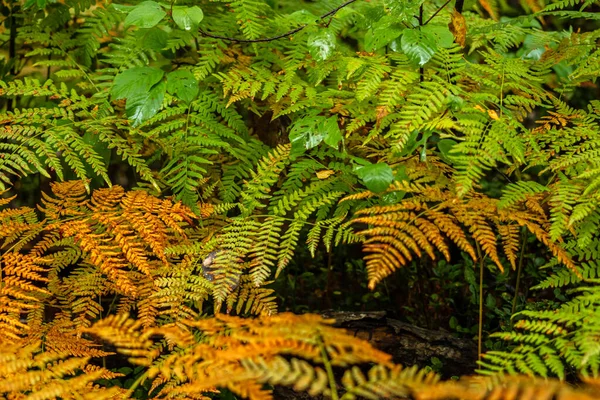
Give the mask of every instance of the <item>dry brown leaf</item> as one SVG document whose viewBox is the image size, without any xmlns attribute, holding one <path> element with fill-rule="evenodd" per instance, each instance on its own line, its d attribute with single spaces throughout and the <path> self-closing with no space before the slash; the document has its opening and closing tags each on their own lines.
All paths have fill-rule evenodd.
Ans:
<svg viewBox="0 0 600 400">
<path fill-rule="evenodd" d="M 465 47 L 466 37 L 466 22 L 464 16 L 455 9 L 452 13 L 451 20 L 449 24 L 449 28 L 455 38 L 456 43 L 460 45 L 461 47 Z"/>
<path fill-rule="evenodd" d="M 326 179 L 335 173 L 335 171 L 331 170 L 323 170 L 316 172 L 317 179 Z"/>
</svg>

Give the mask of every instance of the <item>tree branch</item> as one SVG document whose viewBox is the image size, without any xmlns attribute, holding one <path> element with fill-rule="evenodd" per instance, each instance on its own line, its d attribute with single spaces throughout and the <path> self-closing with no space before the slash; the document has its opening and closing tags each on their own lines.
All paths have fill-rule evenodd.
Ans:
<svg viewBox="0 0 600 400">
<path fill-rule="evenodd" d="M 310 24 L 306 24 L 301 26 L 279 35 L 271 37 L 255 39 L 242 39 L 229 37 L 218 35 L 211 34 L 199 28 L 199 32 L 202 36 L 234 42 L 241 43 L 250 43 L 269 42 L 288 37 L 306 28 Z M 318 21 L 321 21 L 328 17 L 333 17 L 338 11 L 347 6 L 353 3 L 358 0 L 347 0 L 346 2 L 324 14 L 319 17 Z"/>
</svg>

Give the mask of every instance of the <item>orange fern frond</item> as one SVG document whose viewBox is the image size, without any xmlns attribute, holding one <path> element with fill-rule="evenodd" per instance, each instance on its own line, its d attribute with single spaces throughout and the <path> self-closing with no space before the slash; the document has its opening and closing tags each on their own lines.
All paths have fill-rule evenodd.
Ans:
<svg viewBox="0 0 600 400">
<path fill-rule="evenodd" d="M 511 266 L 515 269 L 520 238 L 519 227 L 524 227 L 537 237 L 562 263 L 574 270 L 574 263 L 563 248 L 550 240 L 550 236 L 547 232 L 550 225 L 549 219 L 533 195 L 523 201 L 519 201 L 509 207 L 499 208 L 497 199 L 491 199 L 481 194 L 471 193 L 460 200 L 450 192 L 444 192 L 437 188 L 433 188 L 389 206 L 375 206 L 362 209 L 356 212 L 352 223 L 366 226 L 356 234 L 363 239 L 363 250 L 368 254 L 364 257 L 369 278 L 369 288 L 373 289 L 377 283 L 412 260 L 414 255 L 421 257 L 422 253 L 427 253 L 431 259 L 435 259 L 437 250 L 448 260 L 450 255 L 447 238 L 476 261 L 482 256 L 487 256 L 502 272 L 504 269 L 497 246 L 499 241 Z M 479 246 L 482 254 L 478 256 L 473 243 Z"/>
<path fill-rule="evenodd" d="M 30 329 L 28 325 L 21 322 L 21 314 L 42 306 L 42 297 L 51 294 L 48 290 L 39 284 L 49 281 L 44 275 L 47 271 L 43 258 L 15 253 L 7 252 L 0 257 L 0 284 L 0 333 L 0 343 L 5 341 L 9 342 L 18 340 L 24 332 Z"/>
<path fill-rule="evenodd" d="M 127 315 L 109 317 L 82 331 L 112 343 L 123 354 L 130 356 L 130 361 L 136 364 L 149 366 L 148 377 L 154 381 L 153 387 L 163 386 L 157 396 L 170 395 L 201 396 L 210 392 L 216 387 L 227 387 L 235 393 L 255 399 L 271 398 L 270 392 L 261 389 L 263 384 L 284 384 L 315 394 L 328 393 L 330 383 L 323 368 L 319 366 L 325 363 L 342 367 L 370 362 L 391 366 L 390 356 L 375 349 L 365 342 L 329 325 L 330 322 L 317 315 L 297 315 L 287 313 L 269 317 L 243 318 L 220 314 L 213 318 L 187 321 L 182 325 L 170 325 L 143 331 L 141 322 L 129 319 Z M 158 335 L 165 337 L 173 349 L 178 346 L 186 351 L 175 350 L 157 360 L 160 353 L 154 342 Z M 199 341 L 192 335 L 191 330 L 198 330 L 203 334 Z"/>
</svg>

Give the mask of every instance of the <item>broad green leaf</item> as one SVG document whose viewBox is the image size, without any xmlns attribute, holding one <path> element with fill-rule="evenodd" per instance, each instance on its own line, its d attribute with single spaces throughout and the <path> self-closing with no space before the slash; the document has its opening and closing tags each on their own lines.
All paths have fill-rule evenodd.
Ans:
<svg viewBox="0 0 600 400">
<path fill-rule="evenodd" d="M 369 29 L 381 19 L 387 15 L 385 8 L 378 5 L 376 6 L 372 6 L 364 8 L 362 12 L 361 11 L 363 22 L 362 26 L 364 25 L 365 29 Z"/>
<path fill-rule="evenodd" d="M 47 1 L 45 0 L 27 0 L 24 5 L 23 7 L 25 10 L 33 6 L 33 5 L 37 5 L 37 7 L 41 10 L 45 8 L 46 6 Z"/>
<path fill-rule="evenodd" d="M 161 80 L 165 72 L 157 68 L 147 67 L 136 67 L 125 71 L 115 77 L 114 83 L 111 93 L 113 100 L 126 99 L 126 114 L 132 121 L 135 127 L 146 120 L 156 114 L 162 103 L 166 89 L 166 82 Z"/>
<path fill-rule="evenodd" d="M 458 321 L 458 319 L 454 316 L 453 315 L 450 319 L 449 324 L 450 328 L 454 330 L 455 329 L 459 326 Z"/>
<path fill-rule="evenodd" d="M 462 109 L 465 105 L 465 101 L 462 97 L 453 95 L 449 95 L 447 99 L 447 103 L 450 110 L 454 111 L 458 111 Z"/>
<path fill-rule="evenodd" d="M 540 60 L 545 51 L 545 49 L 541 47 L 540 47 L 527 52 L 525 52 L 522 56 L 522 58 L 527 59 L 533 60 L 537 61 Z"/>
<path fill-rule="evenodd" d="M 399 190 L 395 190 L 385 193 L 382 197 L 383 203 L 387 205 L 396 204 L 405 197 L 406 193 L 407 192 Z M 394 181 L 409 181 L 410 179 L 406 171 L 406 166 L 399 166 L 395 171 Z"/>
<path fill-rule="evenodd" d="M 424 132 L 422 136 L 422 138 L 419 144 L 421 147 L 420 160 L 423 162 L 427 161 L 426 160 L 427 146 L 428 139 L 432 136 L 432 132 Z"/>
<path fill-rule="evenodd" d="M 517 55 L 524 59 L 540 60 L 542 56 L 545 52 L 546 48 L 544 47 L 545 43 L 540 43 L 535 35 L 529 34 L 524 39 L 522 47 L 517 51 Z"/>
<path fill-rule="evenodd" d="M 138 93 L 134 96 L 127 98 L 126 107 L 126 114 L 132 122 L 132 126 L 137 126 L 144 122 L 156 114 L 160 108 L 166 91 L 166 81 L 161 81 L 148 91 Z"/>
<path fill-rule="evenodd" d="M 133 67 L 119 74 L 115 78 L 111 93 L 113 100 L 123 99 L 127 99 L 131 97 L 136 96 L 140 93 L 146 92 L 163 78 L 164 73 L 161 69 L 150 67 Z"/>
<path fill-rule="evenodd" d="M 328 145 L 333 148 L 338 149 L 339 144 L 342 140 L 342 134 L 339 128 L 337 116 L 332 116 L 322 121 L 322 130 L 326 132 L 326 135 L 323 141 Z"/>
<path fill-rule="evenodd" d="M 157 27 L 149 29 L 139 29 L 136 33 L 136 37 L 141 47 L 148 49 L 159 51 L 163 49 L 167 45 L 168 37 L 168 33 Z"/>
<path fill-rule="evenodd" d="M 127 14 L 131 11 L 137 6 L 133 5 L 126 5 L 113 3 L 109 6 L 111 7 L 117 11 L 123 13 Z"/>
<path fill-rule="evenodd" d="M 172 16 L 174 21 L 179 28 L 188 31 L 197 29 L 204 16 L 203 11 L 197 6 L 188 7 L 182 6 L 173 7 L 173 11 Z"/>
<path fill-rule="evenodd" d="M 424 3 L 424 0 L 384 0 L 384 5 L 385 7 L 391 15 L 401 21 L 408 21 L 416 15 L 418 14 L 419 8 L 422 3 Z"/>
<path fill-rule="evenodd" d="M 299 24 L 310 24 L 318 20 L 318 17 L 306 10 L 300 10 L 293 12 L 293 13 L 286 16 L 286 20 L 290 22 L 293 22 Z"/>
<path fill-rule="evenodd" d="M 393 191 L 386 193 L 382 196 L 382 201 L 384 205 L 391 205 L 396 204 L 400 201 L 405 197 L 406 193 L 405 191 L 401 191 L 397 190 L 399 191 Z"/>
<path fill-rule="evenodd" d="M 317 61 L 322 61 L 326 60 L 332 56 L 334 52 L 336 45 L 336 37 L 332 32 L 323 30 L 317 33 L 309 36 L 307 41 L 308 47 L 309 52 L 313 58 Z"/>
<path fill-rule="evenodd" d="M 435 37 L 432 33 L 418 29 L 408 29 L 403 32 L 401 43 L 401 47 L 404 53 L 414 62 L 421 66 L 427 63 L 434 55 L 437 49 L 436 41 Z"/>
<path fill-rule="evenodd" d="M 385 191 L 394 180 L 394 174 L 392 169 L 387 163 L 379 163 L 375 164 L 371 164 L 366 166 L 356 166 L 355 171 L 367 188 L 369 190 L 373 192 L 378 193 Z"/>
<path fill-rule="evenodd" d="M 396 19 L 391 17 L 383 17 L 373 25 L 371 29 L 369 29 L 365 35 L 365 50 L 371 52 L 381 48 L 387 45 L 402 34 L 403 28 L 396 27 Z"/>
<path fill-rule="evenodd" d="M 574 67 L 563 60 L 563 61 L 560 62 L 552 66 L 552 68 L 559 78 L 564 79 L 562 80 L 568 81 L 569 77 L 572 73 L 574 69 Z"/>
<path fill-rule="evenodd" d="M 195 98 L 199 91 L 198 82 L 190 71 L 186 70 L 177 70 L 169 73 L 167 76 L 167 92 L 188 103 L 189 103 Z"/>
<path fill-rule="evenodd" d="M 406 141 L 404 145 L 400 150 L 397 154 L 397 156 L 402 157 L 409 155 L 412 155 L 414 151 L 418 148 L 420 142 L 418 140 L 420 133 L 418 130 L 413 130 Z"/>
<path fill-rule="evenodd" d="M 307 129 L 304 127 L 296 129 L 296 125 L 290 132 L 289 136 L 292 147 L 291 151 L 291 155 L 297 156 L 301 154 L 305 151 L 313 148 L 319 145 L 323 140 L 326 136 L 324 132 L 311 129 Z"/>
<path fill-rule="evenodd" d="M 359 167 L 360 166 L 366 166 L 371 164 L 368 160 L 354 156 L 350 156 L 349 159 L 359 165 L 355 166 L 355 169 Z"/>
<path fill-rule="evenodd" d="M 451 139 L 441 139 L 437 144 L 437 146 L 440 152 L 441 158 L 445 161 L 449 163 L 452 163 L 452 154 L 451 156 L 450 152 L 452 149 L 457 143 L 457 142 Z"/>
<path fill-rule="evenodd" d="M 300 155 L 305 151 L 314 148 L 324 141 L 328 145 L 337 149 L 339 142 L 343 139 L 337 123 L 337 116 L 329 117 L 310 115 L 295 122 L 290 132 L 289 136 L 292 147 L 291 155 Z"/>
<path fill-rule="evenodd" d="M 166 13 L 160 5 L 159 3 L 152 1 L 144 1 L 136 6 L 132 11 L 130 11 L 123 24 L 127 27 L 133 25 L 139 28 L 151 28 L 158 24 L 166 15 Z"/>
<path fill-rule="evenodd" d="M 410 179 L 407 173 L 406 172 L 406 166 L 402 165 L 398 167 L 395 172 L 395 180 L 398 181 L 409 181 Z"/>
<path fill-rule="evenodd" d="M 429 24 L 420 28 L 422 33 L 432 35 L 437 46 L 444 48 L 451 48 L 454 44 L 454 36 L 450 30 L 447 25 L 437 25 Z"/>
</svg>

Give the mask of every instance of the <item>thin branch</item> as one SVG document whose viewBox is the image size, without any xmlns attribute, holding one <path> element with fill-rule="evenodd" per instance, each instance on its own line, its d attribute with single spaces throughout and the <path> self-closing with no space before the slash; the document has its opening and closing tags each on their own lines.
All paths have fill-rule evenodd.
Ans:
<svg viewBox="0 0 600 400">
<path fill-rule="evenodd" d="M 210 34 L 206 32 L 201 29 L 199 29 L 200 34 L 207 37 L 229 41 L 233 42 L 242 43 L 251 43 L 268 42 L 273 41 L 290 36 L 304 29 L 308 25 L 304 25 L 299 27 L 280 35 L 272 37 L 267 38 L 251 39 L 241 39 L 228 37 L 217 35 Z"/>
<path fill-rule="evenodd" d="M 423 26 L 424 11 L 424 7 L 422 3 L 419 8 L 419 14 L 418 16 L 419 26 Z M 424 69 L 422 65 L 419 70 L 420 82 L 423 82 L 424 80 Z"/>
<path fill-rule="evenodd" d="M 358 0 L 349 0 L 347 1 L 336 8 L 322 15 L 319 19 L 320 20 L 327 18 L 327 17 L 335 15 L 338 11 L 352 3 Z"/>
<path fill-rule="evenodd" d="M 218 35 L 211 34 L 199 28 L 199 32 L 202 36 L 234 42 L 241 43 L 252 43 L 269 42 L 288 37 L 306 28 L 310 24 L 306 24 L 301 26 L 279 35 L 271 37 L 266 38 L 252 39 L 242 39 L 229 37 Z M 326 13 L 320 16 L 317 21 L 321 21 L 331 16 L 333 18 L 338 11 L 347 6 L 357 1 L 358 0 L 347 0 L 346 2 Z M 327 27 L 331 21 L 331 20 L 327 23 Z"/>
<path fill-rule="evenodd" d="M 441 11 L 449 4 L 451 0 L 448 0 L 430 16 L 424 24 L 425 25 L 426 25 Z"/>
</svg>

